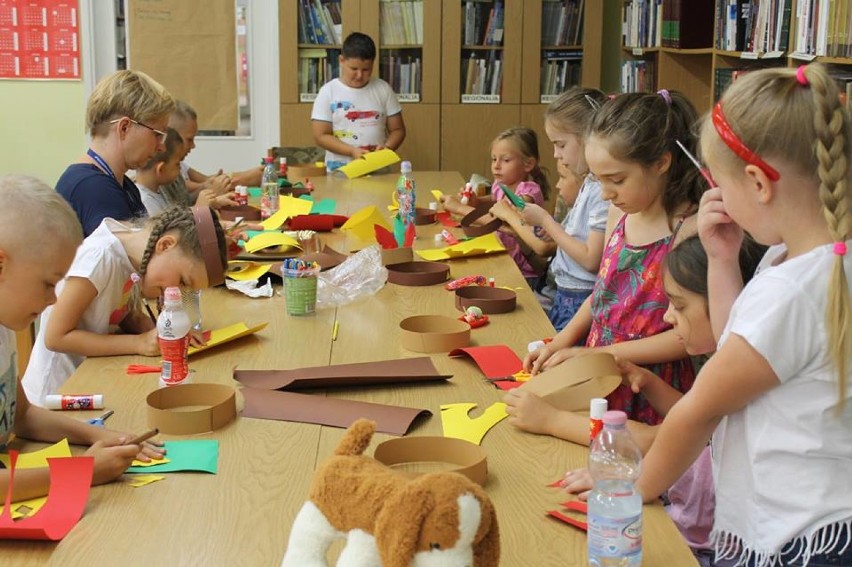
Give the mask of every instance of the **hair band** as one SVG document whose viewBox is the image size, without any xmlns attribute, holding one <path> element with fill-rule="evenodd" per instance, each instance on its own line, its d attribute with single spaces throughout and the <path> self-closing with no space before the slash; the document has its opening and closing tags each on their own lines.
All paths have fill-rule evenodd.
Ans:
<svg viewBox="0 0 852 567">
<path fill-rule="evenodd" d="M 725 117 L 721 107 L 721 103 L 716 103 L 712 112 L 712 122 L 717 132 L 724 143 L 739 157 L 748 164 L 754 165 L 761 169 L 771 181 L 778 181 L 781 175 L 772 167 L 746 146 L 733 130 Z"/>
<path fill-rule="evenodd" d="M 193 206 L 191 209 L 197 230 L 202 255 L 205 265 L 208 278 L 208 286 L 212 287 L 222 284 L 225 278 L 224 275 L 225 270 L 220 257 L 218 240 L 213 219 L 213 215 L 211 209 L 206 206 Z"/>
<path fill-rule="evenodd" d="M 809 86 L 809 81 L 805 74 L 806 65 L 800 65 L 796 71 L 796 79 L 799 84 L 803 86 Z"/>
<path fill-rule="evenodd" d="M 838 256 L 845 256 L 848 250 L 847 245 L 844 241 L 836 241 L 833 246 L 833 253 Z"/>
<path fill-rule="evenodd" d="M 665 89 L 660 89 L 662 90 L 657 91 L 657 94 L 661 96 L 670 107 L 672 103 L 672 99 L 669 90 Z"/>
</svg>

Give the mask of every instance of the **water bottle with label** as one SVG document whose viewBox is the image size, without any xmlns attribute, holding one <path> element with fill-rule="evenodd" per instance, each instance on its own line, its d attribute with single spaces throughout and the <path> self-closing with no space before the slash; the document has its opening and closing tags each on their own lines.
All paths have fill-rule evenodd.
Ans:
<svg viewBox="0 0 852 567">
<path fill-rule="evenodd" d="M 161 374 L 159 382 L 160 387 L 189 383 L 188 355 L 189 337 L 191 325 L 189 317 L 183 307 L 181 291 L 179 287 L 167 287 L 164 294 L 164 305 L 157 320 L 158 341 L 161 353 Z"/>
<path fill-rule="evenodd" d="M 268 155 L 265 159 L 265 167 L 262 175 L 261 190 L 261 218 L 266 219 L 278 212 L 279 208 L 279 200 L 280 196 L 278 184 L 278 174 L 274 166 L 274 158 Z"/>
</svg>

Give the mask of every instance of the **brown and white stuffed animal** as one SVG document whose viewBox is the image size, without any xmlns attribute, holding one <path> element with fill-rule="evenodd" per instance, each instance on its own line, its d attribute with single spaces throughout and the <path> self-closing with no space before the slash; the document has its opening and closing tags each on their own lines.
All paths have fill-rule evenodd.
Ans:
<svg viewBox="0 0 852 567">
<path fill-rule="evenodd" d="M 360 419 L 351 426 L 331 457 L 318 468 L 312 484 L 308 501 L 303 505 L 293 525 L 282 567 L 326 567 L 326 551 L 334 540 L 345 538 L 347 542 L 338 559 L 337 567 L 496 567 L 499 562 L 499 529 L 494 509 L 484 489 L 458 473 L 432 473 L 413 478 L 392 470 L 374 459 L 363 455 L 375 430 L 375 422 Z"/>
</svg>

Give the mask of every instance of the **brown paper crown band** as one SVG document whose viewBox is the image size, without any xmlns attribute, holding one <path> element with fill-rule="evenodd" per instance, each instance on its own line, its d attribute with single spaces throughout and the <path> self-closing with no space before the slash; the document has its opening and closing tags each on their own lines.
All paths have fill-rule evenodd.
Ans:
<svg viewBox="0 0 852 567">
<path fill-rule="evenodd" d="M 442 262 L 409 261 L 405 262 L 389 264 L 386 267 L 388 271 L 388 281 L 393 284 L 408 286 L 425 286 L 438 284 L 446 282 L 449 276 L 450 269 L 448 265 Z"/>
<path fill-rule="evenodd" d="M 162 433 L 180 435 L 208 432 L 221 428 L 236 418 L 236 405 L 235 390 L 229 386 L 214 384 L 185 384 L 157 389 L 147 396 L 148 427 L 158 428 Z M 171 411 L 177 408 L 183 408 L 189 406 L 206 406 L 202 408 L 186 411 Z"/>
<path fill-rule="evenodd" d="M 472 211 L 463 217 L 460 221 L 460 225 L 466 236 L 472 237 L 476 237 L 485 235 L 495 231 L 502 225 L 502 221 L 496 218 L 488 223 L 480 225 L 475 225 L 472 223 L 489 213 L 494 204 L 493 202 L 485 202 L 476 205 Z"/>
<path fill-rule="evenodd" d="M 485 314 L 495 314 L 506 313 L 514 311 L 516 307 L 517 296 L 515 292 L 507 289 L 476 286 L 461 287 L 455 291 L 455 305 L 458 310 L 465 311 L 468 307 L 475 306 L 479 307 Z"/>
<path fill-rule="evenodd" d="M 436 220 L 437 211 L 427 208 L 415 207 L 415 213 L 414 222 L 416 226 L 434 224 Z"/>
<path fill-rule="evenodd" d="M 193 206 L 192 210 L 207 274 L 209 287 L 213 287 L 224 283 L 225 275 L 225 270 L 221 259 L 219 242 L 217 237 L 214 223 L 212 210 L 208 207 L 204 206 Z"/>
<path fill-rule="evenodd" d="M 419 315 L 403 319 L 399 324 L 401 332 L 401 344 L 404 348 L 416 352 L 427 353 L 448 352 L 453 349 L 468 346 L 470 342 L 470 332 L 471 328 L 468 324 L 453 318 L 437 315 Z"/>
<path fill-rule="evenodd" d="M 424 462 L 440 462 L 456 466 L 443 472 L 455 472 L 463 475 L 479 485 L 484 486 L 487 479 L 487 457 L 485 451 L 479 446 L 464 440 L 445 437 L 403 437 L 382 442 L 375 448 L 374 459 L 390 467 L 400 464 Z M 415 477 L 425 473 L 400 471 L 404 476 Z"/>
</svg>

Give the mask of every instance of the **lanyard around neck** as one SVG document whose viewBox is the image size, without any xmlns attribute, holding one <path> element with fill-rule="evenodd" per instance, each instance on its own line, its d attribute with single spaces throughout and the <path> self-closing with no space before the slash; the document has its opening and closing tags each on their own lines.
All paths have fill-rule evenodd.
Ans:
<svg viewBox="0 0 852 567">
<path fill-rule="evenodd" d="M 89 148 L 87 151 L 87 155 L 89 155 L 93 160 L 107 175 L 111 177 L 117 181 L 117 178 L 112 169 L 106 161 L 97 153 L 93 149 Z"/>
</svg>

